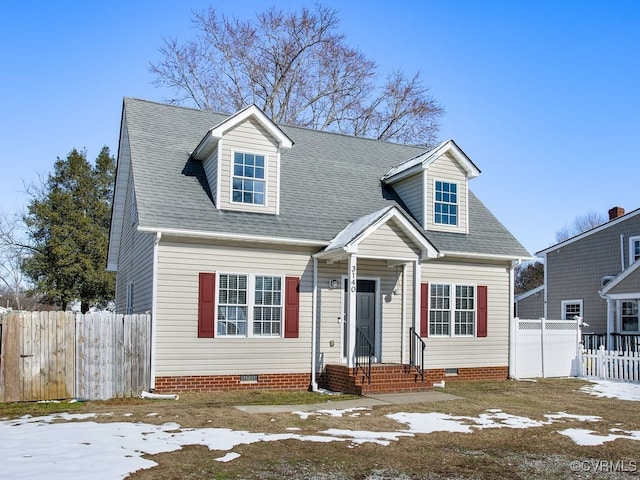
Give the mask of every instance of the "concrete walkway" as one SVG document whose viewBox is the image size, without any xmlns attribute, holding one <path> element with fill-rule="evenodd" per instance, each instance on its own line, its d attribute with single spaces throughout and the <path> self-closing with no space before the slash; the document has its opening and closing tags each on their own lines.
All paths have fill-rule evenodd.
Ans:
<svg viewBox="0 0 640 480">
<path fill-rule="evenodd" d="M 430 390 L 423 392 L 398 393 L 380 394 L 370 395 L 351 400 L 337 401 L 332 401 L 329 396 L 328 401 L 321 403 L 297 405 L 259 405 L 235 406 L 236 409 L 249 413 L 285 413 L 297 411 L 306 412 L 324 410 L 339 410 L 362 407 L 368 407 L 422 403 L 425 402 L 435 402 L 464 399 L 461 397 L 437 391 Z"/>
</svg>

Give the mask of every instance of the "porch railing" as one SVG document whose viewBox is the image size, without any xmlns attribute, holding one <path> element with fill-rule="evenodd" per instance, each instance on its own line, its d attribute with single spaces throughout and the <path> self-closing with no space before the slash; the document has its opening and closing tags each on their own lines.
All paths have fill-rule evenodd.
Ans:
<svg viewBox="0 0 640 480">
<path fill-rule="evenodd" d="M 640 352 L 640 334 L 634 334 L 612 333 L 611 336 L 612 343 L 610 346 L 610 351 L 627 352 Z M 601 345 L 608 349 L 607 335 L 604 333 L 582 333 L 582 342 L 585 350 L 597 350 Z"/>
<path fill-rule="evenodd" d="M 603 333 L 586 333 L 582 332 L 582 340 L 583 346 L 585 350 L 596 350 L 602 345 L 607 347 L 607 335 Z"/>
<path fill-rule="evenodd" d="M 360 328 L 356 328 L 355 360 L 354 375 L 357 375 L 358 370 L 362 370 L 363 374 L 367 379 L 369 384 L 371 384 L 371 369 L 372 359 L 374 355 L 374 348 L 370 340 L 364 332 Z"/>
<path fill-rule="evenodd" d="M 416 332 L 414 327 L 410 327 L 410 365 L 416 369 L 421 378 L 421 382 L 424 383 L 424 354 L 426 345 L 418 333 Z"/>
<path fill-rule="evenodd" d="M 640 352 L 640 334 L 632 334 L 612 333 L 612 350 L 620 352 Z"/>
</svg>

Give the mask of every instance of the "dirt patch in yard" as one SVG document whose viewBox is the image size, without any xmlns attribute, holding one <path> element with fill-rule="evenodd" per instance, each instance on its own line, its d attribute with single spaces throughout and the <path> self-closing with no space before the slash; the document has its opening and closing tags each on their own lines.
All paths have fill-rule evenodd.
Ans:
<svg viewBox="0 0 640 480">
<path fill-rule="evenodd" d="M 178 401 L 127 399 L 85 403 L 75 407 L 74 413 L 97 413 L 93 421 L 103 422 L 126 421 L 159 424 L 176 421 L 182 428 L 221 428 L 270 434 L 326 435 L 327 430 L 347 432 L 330 442 L 303 441 L 296 439 L 265 441 L 235 446 L 231 451 L 238 457 L 228 462 L 219 461 L 228 451 L 213 451 L 203 446 L 186 446 L 177 451 L 144 456 L 159 464 L 155 467 L 133 473 L 129 478 L 136 480 L 203 479 L 297 479 L 330 480 L 353 479 L 381 480 L 392 479 L 492 479 L 639 478 L 636 465 L 640 466 L 640 440 L 617 439 L 595 446 L 581 446 L 559 431 L 570 428 L 585 429 L 609 436 L 612 431 L 640 431 L 640 403 L 595 397 L 578 390 L 587 383 L 577 380 L 541 380 L 537 382 L 482 382 L 448 383 L 444 392 L 459 396 L 461 400 L 378 406 L 369 409 L 344 412 L 342 416 L 312 414 L 307 418 L 289 412 L 254 414 L 239 411 L 232 406 L 256 403 L 270 404 L 314 403 L 320 400 L 317 395 L 297 393 L 288 395 L 270 392 L 231 392 L 182 395 Z M 460 422 L 470 426 L 467 434 L 441 430 L 430 433 L 409 432 L 411 425 L 389 417 L 401 413 L 408 414 L 441 415 L 441 419 L 466 417 Z M 395 437 L 380 443 L 354 441 L 349 432 L 394 432 Z M 482 421 L 501 415 L 513 423 L 509 426 L 481 428 Z M 583 417 L 579 419 L 563 417 L 552 423 L 547 415 L 559 412 Z M 327 408 L 340 409 L 340 402 L 333 401 Z M 602 417 L 598 421 L 587 416 Z"/>
</svg>

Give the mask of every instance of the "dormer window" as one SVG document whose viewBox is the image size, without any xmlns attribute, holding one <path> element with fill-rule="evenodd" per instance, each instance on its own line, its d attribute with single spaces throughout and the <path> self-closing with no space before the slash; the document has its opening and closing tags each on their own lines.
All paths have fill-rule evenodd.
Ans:
<svg viewBox="0 0 640 480">
<path fill-rule="evenodd" d="M 458 225 L 458 191 L 457 184 L 438 180 L 435 183 L 434 220 L 434 224 L 449 225 Z"/>
<path fill-rule="evenodd" d="M 234 152 L 234 159 L 232 189 L 232 201 L 236 203 L 259 205 L 265 205 L 265 156 L 257 154 L 238 152 Z"/>
</svg>

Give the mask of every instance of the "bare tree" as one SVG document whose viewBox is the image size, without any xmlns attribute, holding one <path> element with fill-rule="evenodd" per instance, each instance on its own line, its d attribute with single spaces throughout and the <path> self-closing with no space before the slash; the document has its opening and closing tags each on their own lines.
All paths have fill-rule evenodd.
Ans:
<svg viewBox="0 0 640 480">
<path fill-rule="evenodd" d="M 561 229 L 556 232 L 556 242 L 561 242 L 579 234 L 603 224 L 607 220 L 604 215 L 603 215 L 598 212 L 591 210 L 584 214 L 575 218 L 572 223 L 564 225 Z"/>
<path fill-rule="evenodd" d="M 190 103 L 201 109 L 232 113 L 250 104 L 256 104 L 275 122 L 397 142 L 431 145 L 435 142 L 443 109 L 429 94 L 418 73 L 407 77 L 400 71 L 393 72 L 383 82 L 379 82 L 376 63 L 346 44 L 345 36 L 336 32 L 339 22 L 336 10 L 317 5 L 313 12 L 304 7 L 298 12 L 284 12 L 274 7 L 258 14 L 253 21 L 230 19 L 217 13 L 214 7 L 194 15 L 193 21 L 198 32 L 195 38 L 181 43 L 176 39 L 165 39 L 160 51 L 164 59 L 149 68 L 155 75 L 155 85 L 172 88 L 177 95 L 169 102 L 179 104 Z"/>
<path fill-rule="evenodd" d="M 516 268 L 515 275 L 515 294 L 520 294 L 544 284 L 544 264 L 539 261 L 534 261 L 536 262 L 523 263 Z"/>
<path fill-rule="evenodd" d="M 25 276 L 22 270 L 22 262 L 31 248 L 24 240 L 24 232 L 21 217 L 17 215 L 11 215 L 0 212 L 0 285 L 3 291 L 3 303 L 9 302 L 9 305 L 19 310 L 25 307 L 27 283 Z"/>
</svg>

